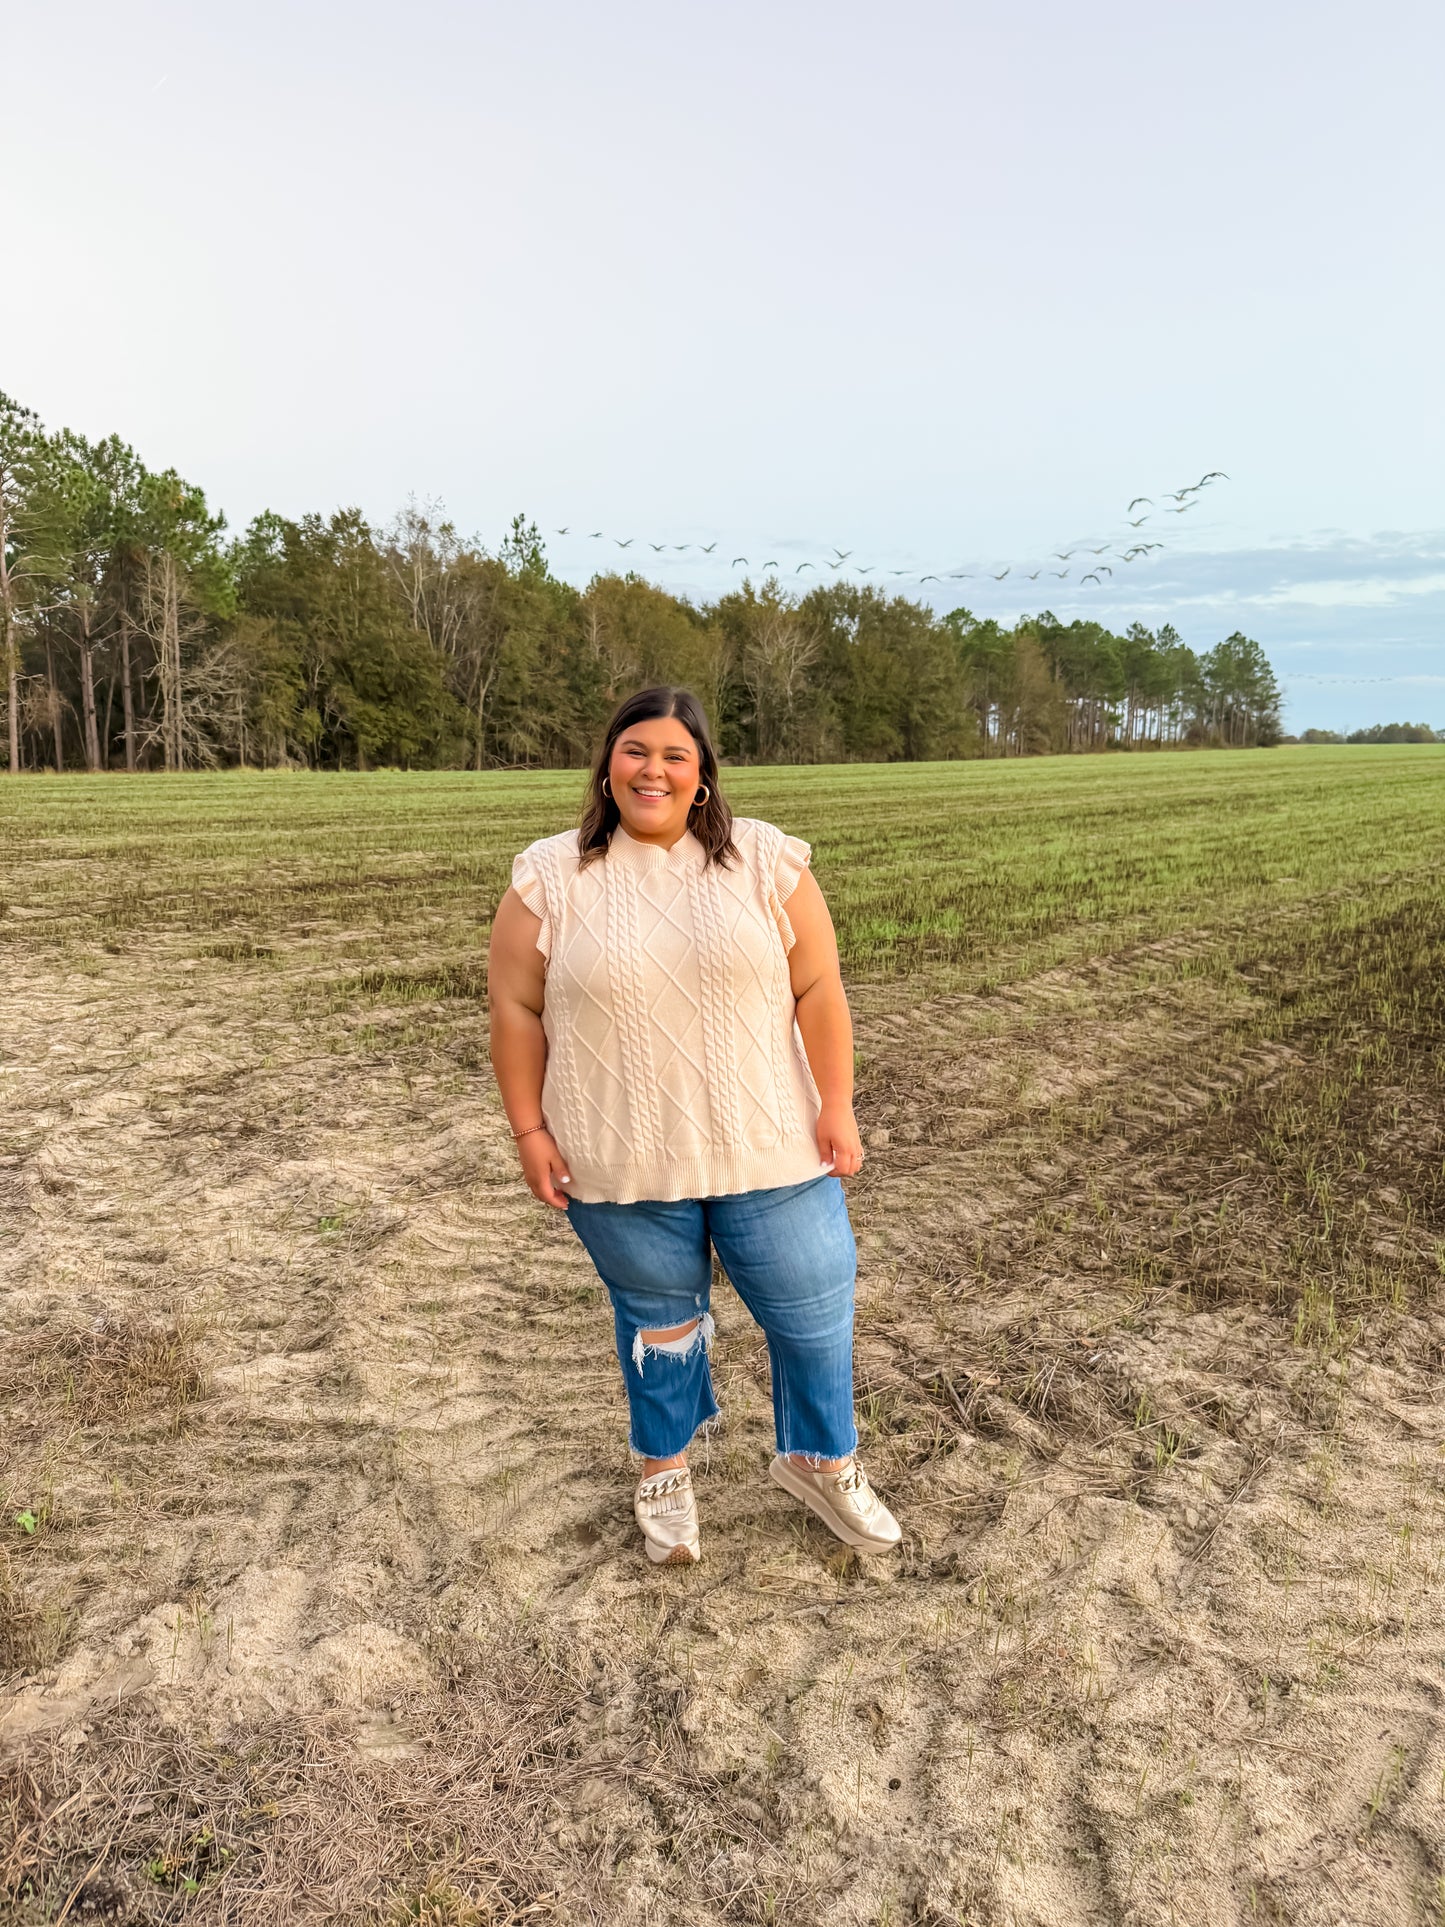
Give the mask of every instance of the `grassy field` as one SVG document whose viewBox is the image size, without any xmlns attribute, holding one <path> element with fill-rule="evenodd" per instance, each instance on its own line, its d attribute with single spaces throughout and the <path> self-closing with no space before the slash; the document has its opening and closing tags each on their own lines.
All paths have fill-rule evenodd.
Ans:
<svg viewBox="0 0 1445 1927">
<path fill-rule="evenodd" d="M 985 984 L 1001 974 L 1088 954 L 1097 934 L 1110 942 L 1166 934 L 1202 916 L 1247 917 L 1319 894 L 1406 879 L 1441 857 L 1445 758 L 1430 748 L 1157 756 L 1122 764 L 1116 759 L 731 771 L 727 791 L 738 813 L 764 815 L 812 841 L 854 981 L 923 972 L 937 983 Z M 571 772 L 504 775 L 188 777 L 180 787 L 163 779 L 42 781 L 0 799 L 0 821 L 13 831 L 0 885 L 22 909 L 28 941 L 116 941 L 143 933 L 300 938 L 344 928 L 370 938 L 454 943 L 469 959 L 519 847 L 576 819 L 583 778 Z"/>
<path fill-rule="evenodd" d="M 568 1228 L 522 1191 L 485 1056 L 486 925 L 517 848 L 575 818 L 578 775 L 36 779 L 0 788 L 0 1811 L 0 1916 L 39 1920 L 490 1924 L 517 1921 L 1004 1924 L 1445 1921 L 1445 1537 L 1445 751 L 1419 747 L 728 772 L 732 804 L 806 837 L 837 924 L 858 1026 L 859 1112 L 871 1155 L 849 1194 L 860 1245 L 859 1390 L 865 1460 L 907 1529 L 900 1560 L 846 1556 L 763 1479 L 770 1434 L 765 1350 L 733 1295 L 720 1288 L 715 1370 L 726 1423 L 698 1466 L 707 1556 L 695 1572 L 651 1572 L 634 1549 L 623 1411 L 604 1296 Z"/>
</svg>

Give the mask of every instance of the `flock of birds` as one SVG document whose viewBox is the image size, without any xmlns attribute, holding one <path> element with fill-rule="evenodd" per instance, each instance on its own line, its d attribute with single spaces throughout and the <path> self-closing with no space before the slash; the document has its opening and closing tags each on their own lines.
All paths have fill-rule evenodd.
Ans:
<svg viewBox="0 0 1445 1927">
<path fill-rule="evenodd" d="M 986 566 L 925 572 L 854 562 L 855 551 L 833 547 L 830 557 L 819 562 L 803 560 L 790 569 L 792 574 L 837 572 L 852 564 L 849 573 L 861 577 L 876 575 L 881 579 L 906 579 L 918 584 L 962 582 L 987 577 L 998 583 L 1009 577 L 1034 582 L 1045 576 L 1062 581 L 1071 577 L 1070 563 L 1080 555 L 1094 559 L 1076 578 L 1080 585 L 1091 582 L 1102 585 L 1104 578 L 1114 575 L 1114 562 L 1128 564 L 1149 556 L 1167 546 L 1160 540 L 1110 538 L 1096 546 L 1082 541 L 1050 555 L 1067 566 L 1055 571 L 1042 562 L 1034 569 L 1011 564 L 996 572 Z M 1138 531 L 1157 514 L 1183 515 L 1197 506 L 1202 491 L 1217 481 L 1230 479 L 1223 471 L 1210 471 L 1193 484 L 1177 490 L 1162 492 L 1158 499 L 1139 494 L 1129 502 L 1124 518 L 1131 530 Z M 553 529 L 561 537 L 578 536 L 589 541 L 610 542 L 621 551 L 650 549 L 658 559 L 692 554 L 710 557 L 719 550 L 719 539 L 706 543 L 663 543 L 634 537 L 620 538 L 601 530 L 583 532 L 567 524 Z M 736 555 L 728 563 L 729 568 L 780 572 L 785 565 L 777 556 L 753 562 L 747 555 Z M 1141 508 L 1146 512 L 1136 517 L 1134 511 Z"/>
</svg>

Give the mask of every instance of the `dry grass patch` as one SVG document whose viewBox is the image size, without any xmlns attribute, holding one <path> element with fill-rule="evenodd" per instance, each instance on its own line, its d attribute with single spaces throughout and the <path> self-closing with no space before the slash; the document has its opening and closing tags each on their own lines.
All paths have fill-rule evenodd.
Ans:
<svg viewBox="0 0 1445 1927">
<path fill-rule="evenodd" d="M 0 1907 L 20 1927 L 61 1918 L 108 1918 L 139 1927 L 184 1920 L 196 1927 L 279 1927 L 294 1921 L 346 1921 L 350 1927 L 393 1927 L 413 1920 L 431 1927 L 503 1927 L 555 1918 L 580 1871 L 556 1852 L 546 1831 L 577 1772 L 568 1755 L 568 1722 L 576 1692 L 565 1674 L 531 1644 L 506 1640 L 473 1652 L 465 1679 L 453 1672 L 445 1689 L 401 1698 L 384 1716 L 287 1718 L 231 1732 L 217 1745 L 139 1711 L 99 1720 L 77 1741 L 39 1743 L 0 1768 Z M 585 1896 L 569 1896 L 585 1918 Z"/>
<path fill-rule="evenodd" d="M 69 1539 L 86 1525 L 108 1476 L 113 1502 L 120 1490 L 116 1477 L 118 1433 L 158 1417 L 173 1440 L 204 1390 L 201 1327 L 187 1318 L 151 1322 L 134 1315 L 105 1314 L 84 1325 L 69 1323 L 32 1327 L 6 1337 L 0 1368 L 0 1534 L 0 1676 L 42 1673 L 63 1657 L 77 1622 L 75 1594 L 81 1580 Z M 147 1487 L 164 1476 L 155 1441 L 142 1442 L 143 1450 L 126 1453 L 127 1470 Z"/>
<path fill-rule="evenodd" d="M 0 1403 L 17 1427 L 49 1425 L 62 1418 L 83 1426 L 106 1424 L 145 1413 L 168 1412 L 176 1422 L 203 1395 L 204 1379 L 200 1358 L 201 1329 L 195 1321 L 183 1318 L 151 1323 L 129 1314 L 103 1314 L 87 1326 L 50 1324 L 9 1338 L 0 1365 Z"/>
<path fill-rule="evenodd" d="M 32 1672 L 52 1665 L 62 1652 L 71 1624 L 71 1615 L 61 1602 L 23 1580 L 17 1561 L 8 1550 L 0 1546 L 0 1678 Z M 25 1530 L 8 1517 L 5 1523 L 15 1530 Z"/>
</svg>

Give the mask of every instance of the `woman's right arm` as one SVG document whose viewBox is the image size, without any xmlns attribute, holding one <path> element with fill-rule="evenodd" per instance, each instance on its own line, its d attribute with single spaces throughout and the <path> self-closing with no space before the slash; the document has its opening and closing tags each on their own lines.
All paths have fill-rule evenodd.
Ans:
<svg viewBox="0 0 1445 1927">
<path fill-rule="evenodd" d="M 503 1105 L 513 1133 L 527 1133 L 516 1141 L 524 1176 L 534 1195 L 556 1208 L 566 1208 L 567 1194 L 561 1187 L 571 1180 L 566 1163 L 549 1131 L 529 1128 L 542 1122 L 541 1099 L 548 1047 L 542 1023 L 545 983 L 545 959 L 536 946 L 542 920 L 528 908 L 514 888 L 509 887 L 499 904 L 492 926 L 488 971 L 490 1022 L 490 1054 Z"/>
</svg>

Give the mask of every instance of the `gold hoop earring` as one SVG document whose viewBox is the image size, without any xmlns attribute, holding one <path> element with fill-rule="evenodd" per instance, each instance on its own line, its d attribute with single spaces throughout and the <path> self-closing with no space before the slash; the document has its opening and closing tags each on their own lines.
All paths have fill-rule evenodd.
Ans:
<svg viewBox="0 0 1445 1927">
<path fill-rule="evenodd" d="M 604 776 L 601 782 L 601 789 L 603 796 L 611 800 L 611 794 L 608 777 Z"/>
<path fill-rule="evenodd" d="M 693 807 L 696 808 L 704 807 L 710 799 L 710 789 L 705 784 L 701 788 L 701 797 L 695 794 Z"/>
</svg>

